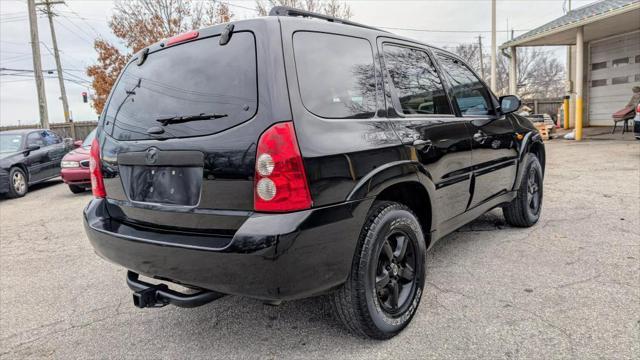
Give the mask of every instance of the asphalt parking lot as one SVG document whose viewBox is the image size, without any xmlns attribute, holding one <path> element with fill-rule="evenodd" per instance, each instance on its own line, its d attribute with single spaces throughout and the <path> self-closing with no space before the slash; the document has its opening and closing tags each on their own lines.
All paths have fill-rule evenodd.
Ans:
<svg viewBox="0 0 640 360">
<path fill-rule="evenodd" d="M 0 200 L 0 358 L 8 358 L 300 358 L 445 358 L 530 359 L 553 358 L 602 358 L 611 359 L 640 358 L 640 141 L 589 141 L 578 143 L 552 140 L 547 146 L 548 156 L 543 213 L 540 223 L 529 230 L 506 227 L 500 211 L 495 210 L 436 244 L 428 255 L 427 283 L 421 304 L 412 323 L 400 336 L 382 343 L 350 336 L 331 315 L 322 298 L 290 302 L 274 308 L 251 299 L 228 297 L 196 309 L 165 308 L 140 310 L 134 307 L 125 280 L 125 270 L 97 258 L 85 237 L 80 214 L 91 194 L 74 195 L 60 181 L 36 187 L 24 199 Z"/>
</svg>

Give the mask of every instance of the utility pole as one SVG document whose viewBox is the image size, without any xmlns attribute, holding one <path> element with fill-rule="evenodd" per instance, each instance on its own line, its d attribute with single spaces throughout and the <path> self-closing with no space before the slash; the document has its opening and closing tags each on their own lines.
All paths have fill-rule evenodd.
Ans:
<svg viewBox="0 0 640 360">
<path fill-rule="evenodd" d="M 480 66 L 480 70 L 481 76 L 483 80 L 485 79 L 485 75 L 483 59 L 483 52 L 482 41 L 482 37 L 480 34 L 478 37 L 479 54 Z"/>
<path fill-rule="evenodd" d="M 36 5 L 44 5 L 47 9 L 43 11 L 47 14 L 49 22 L 55 61 L 57 69 L 59 83 L 64 115 L 64 122 L 70 122 L 68 101 L 65 88 L 61 62 L 59 54 L 59 51 L 54 27 L 53 18 L 54 15 L 51 9 L 51 5 L 58 4 L 63 4 L 65 1 L 56 1 L 46 0 L 43 2 Z M 71 135 L 75 138 L 75 134 Z"/>
<path fill-rule="evenodd" d="M 497 90 L 497 67 L 496 60 L 497 62 L 496 56 L 497 54 L 496 34 L 496 0 L 492 0 L 491 5 L 492 6 L 491 11 L 492 12 L 491 19 L 491 27 L 492 25 L 491 34 L 491 80 L 490 84 L 491 86 L 491 90 L 495 93 Z"/>
<path fill-rule="evenodd" d="M 41 59 L 39 44 L 35 0 L 27 0 L 30 28 L 30 33 L 35 80 L 37 89 L 39 113 L 40 117 L 40 123 L 42 127 L 48 129 L 49 127 L 48 114 L 45 90 L 44 87 L 44 81 L 42 72 Z"/>
</svg>

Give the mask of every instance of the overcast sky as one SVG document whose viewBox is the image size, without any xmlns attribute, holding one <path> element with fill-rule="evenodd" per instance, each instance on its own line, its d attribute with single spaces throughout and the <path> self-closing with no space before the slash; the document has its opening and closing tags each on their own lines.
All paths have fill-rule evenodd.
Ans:
<svg viewBox="0 0 640 360">
<path fill-rule="evenodd" d="M 484 51 L 488 52 L 490 45 L 491 0 L 450 0 L 446 1 L 418 0 L 409 1 L 357 0 L 348 2 L 354 14 L 352 20 L 374 26 L 391 28 L 420 29 L 428 31 L 390 30 L 440 47 L 453 46 L 460 43 L 477 42 L 478 35 L 482 35 Z M 98 117 L 88 102 L 83 104 L 81 95 L 83 91 L 91 91 L 84 69 L 96 61 L 96 54 L 92 45 L 95 38 L 99 36 L 117 43 L 107 24 L 113 9 L 113 0 L 67 0 L 65 5 L 56 5 L 55 10 L 60 14 L 55 19 L 55 26 L 64 74 L 67 79 L 66 88 L 72 114 L 75 121 L 94 120 Z M 33 70 L 29 41 L 29 29 L 26 0 L 0 0 L 0 68 Z M 497 8 L 498 45 L 507 40 L 510 35 L 507 29 L 515 29 L 516 36 L 563 15 L 563 0 L 498 0 Z M 28 72 L 23 76 L 8 76 L 5 70 L 0 77 L 0 125 L 35 124 L 39 121 L 35 82 Z M 45 73 L 45 84 L 50 122 L 63 122 L 63 114 L 59 87 L 55 72 L 49 74 Z M 51 47 L 51 36 L 47 19 L 41 13 L 38 20 L 43 70 L 55 70 Z M 228 1 L 238 20 L 255 16 L 253 0 Z M 573 8 L 593 2 L 593 0 L 573 0 Z M 558 49 L 554 53 L 564 62 L 564 51 Z"/>
</svg>

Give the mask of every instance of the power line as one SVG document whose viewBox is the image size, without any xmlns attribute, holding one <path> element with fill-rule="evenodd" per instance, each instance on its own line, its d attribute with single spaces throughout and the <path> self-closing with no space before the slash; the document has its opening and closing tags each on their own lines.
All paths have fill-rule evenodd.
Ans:
<svg viewBox="0 0 640 360">
<path fill-rule="evenodd" d="M 102 34 L 97 31 L 87 20 L 87 19 L 81 16 L 76 12 L 65 2 L 64 5 L 75 15 L 86 23 L 93 31 L 98 37 L 103 37 Z"/>
<path fill-rule="evenodd" d="M 70 32 L 79 39 L 80 39 L 92 45 L 93 47 L 93 42 L 84 37 L 81 36 L 77 33 L 78 32 L 71 29 L 67 26 L 61 22 L 56 19 L 53 20 L 59 25 L 66 29 L 66 30 Z"/>
</svg>

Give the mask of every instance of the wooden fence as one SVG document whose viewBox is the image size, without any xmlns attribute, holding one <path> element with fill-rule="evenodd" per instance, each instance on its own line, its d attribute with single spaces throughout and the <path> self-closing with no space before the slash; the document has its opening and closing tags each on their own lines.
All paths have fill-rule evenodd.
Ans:
<svg viewBox="0 0 640 360">
<path fill-rule="evenodd" d="M 50 124 L 50 129 L 59 135 L 63 138 L 72 138 L 80 140 L 84 139 L 97 125 L 97 121 L 76 121 L 78 122 L 64 123 L 54 123 Z M 23 129 L 39 128 L 39 125 L 19 125 L 17 126 L 6 126 L 0 127 L 0 131 Z"/>
<path fill-rule="evenodd" d="M 559 107 L 561 107 L 563 102 L 563 98 L 547 98 L 543 99 L 522 99 L 522 104 L 527 106 L 532 109 L 532 114 L 547 114 L 551 116 L 554 121 L 556 120 Z"/>
</svg>

